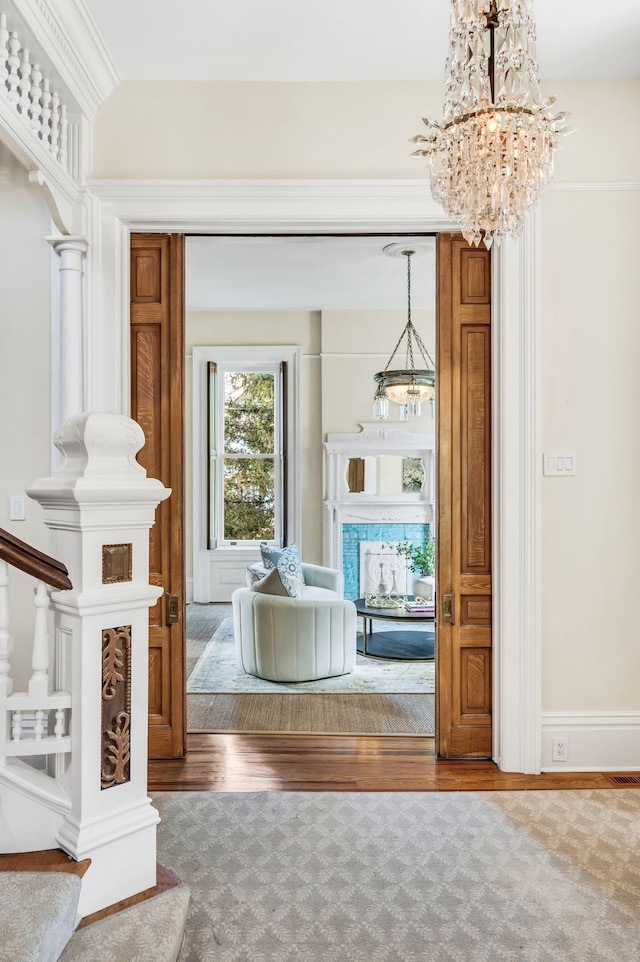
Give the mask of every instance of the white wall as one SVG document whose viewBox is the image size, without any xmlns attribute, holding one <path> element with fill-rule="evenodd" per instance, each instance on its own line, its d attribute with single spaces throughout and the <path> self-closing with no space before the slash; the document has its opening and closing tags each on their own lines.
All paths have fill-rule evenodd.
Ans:
<svg viewBox="0 0 640 962">
<path fill-rule="evenodd" d="M 638 642 L 631 602 L 638 582 L 637 551 L 639 511 L 637 493 L 640 423 L 635 374 L 640 357 L 637 285 L 639 192 L 604 190 L 549 190 L 542 205 L 542 449 L 575 449 L 579 460 L 576 479 L 542 479 L 543 598 L 543 708 L 547 711 L 640 711 Z M 98 112 L 94 172 L 96 177 L 263 178 L 408 178 L 424 176 L 422 161 L 411 159 L 408 138 L 420 130 L 420 116 L 441 113 L 443 86 L 430 81 L 354 84 L 186 84 L 130 83 L 122 85 Z M 556 188 L 564 183 L 599 184 L 640 183 L 640 81 L 548 81 L 543 87 L 558 97 L 558 109 L 570 110 L 576 132 L 565 140 L 556 160 Z M 347 413 L 340 393 L 347 390 L 348 380 L 333 362 L 322 365 L 323 429 L 353 431 L 361 411 Z M 367 360 L 353 357 L 347 367 L 353 382 L 365 383 L 373 372 Z M 328 318 L 325 344 L 345 341 L 338 324 L 333 342 Z"/>
<path fill-rule="evenodd" d="M 27 172 L 0 142 L 0 223 L 2 227 L 0 246 L 0 396 L 2 400 L 2 416 L 0 420 L 0 528 L 46 552 L 50 535 L 42 522 L 42 511 L 39 505 L 25 497 L 27 521 L 9 521 L 9 496 L 23 493 L 36 479 L 50 474 L 51 431 L 50 426 L 50 280 L 51 250 L 45 238 L 51 231 L 50 217 L 39 188 L 29 184 Z M 12 661 L 18 688 L 29 670 L 33 629 L 33 580 L 12 568 L 11 617 L 15 649 Z"/>
</svg>

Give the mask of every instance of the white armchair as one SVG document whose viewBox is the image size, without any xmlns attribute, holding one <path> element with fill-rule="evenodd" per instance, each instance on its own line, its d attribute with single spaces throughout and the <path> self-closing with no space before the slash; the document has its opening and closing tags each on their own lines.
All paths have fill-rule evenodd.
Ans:
<svg viewBox="0 0 640 962">
<path fill-rule="evenodd" d="M 350 673 L 356 665 L 356 611 L 353 602 L 343 599 L 344 581 L 342 573 L 329 568 L 303 563 L 302 568 L 305 582 L 301 597 L 295 598 L 261 593 L 248 587 L 237 589 L 232 596 L 236 656 L 238 664 L 246 672 L 267 680 L 282 682 L 301 682 Z"/>
</svg>

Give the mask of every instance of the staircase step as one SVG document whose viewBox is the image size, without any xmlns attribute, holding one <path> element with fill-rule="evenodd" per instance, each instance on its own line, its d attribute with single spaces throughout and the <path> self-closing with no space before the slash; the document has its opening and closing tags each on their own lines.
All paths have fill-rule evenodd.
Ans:
<svg viewBox="0 0 640 962">
<path fill-rule="evenodd" d="M 49 849 L 37 851 L 18 853 L 0 854 L 0 872 L 14 871 L 18 872 L 29 871 L 34 872 L 39 871 L 46 872 L 59 871 L 74 874 L 81 878 L 90 866 L 92 860 L 88 859 L 77 862 L 60 849 Z"/>
<path fill-rule="evenodd" d="M 59 962 L 176 962 L 181 949 L 190 893 L 189 887 L 183 883 L 152 898 L 132 906 L 77 930 L 62 953 Z"/>
<path fill-rule="evenodd" d="M 8 871 L 0 874 L 0 962 L 56 962 L 74 931 L 81 884 L 78 875 L 58 871 L 48 872 Z"/>
</svg>

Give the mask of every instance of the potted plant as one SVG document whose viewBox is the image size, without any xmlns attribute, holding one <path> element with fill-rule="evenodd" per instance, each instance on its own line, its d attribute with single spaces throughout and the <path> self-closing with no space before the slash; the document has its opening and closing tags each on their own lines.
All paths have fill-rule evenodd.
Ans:
<svg viewBox="0 0 640 962">
<path fill-rule="evenodd" d="M 397 553 L 405 556 L 410 570 L 417 575 L 413 582 L 413 593 L 415 597 L 419 597 L 429 600 L 433 600 L 435 592 L 435 538 L 431 535 L 423 544 L 415 544 L 409 541 L 399 542 L 396 547 Z"/>
</svg>

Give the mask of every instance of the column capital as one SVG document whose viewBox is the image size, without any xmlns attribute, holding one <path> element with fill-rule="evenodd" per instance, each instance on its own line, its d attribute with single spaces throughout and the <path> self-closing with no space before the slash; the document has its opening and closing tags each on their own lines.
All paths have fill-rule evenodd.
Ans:
<svg viewBox="0 0 640 962">
<path fill-rule="evenodd" d="M 74 252 L 80 254 L 86 254 L 89 246 L 88 240 L 84 237 L 80 235 L 67 235 L 63 236 L 49 236 L 45 239 L 59 255 L 66 252 Z"/>
</svg>

